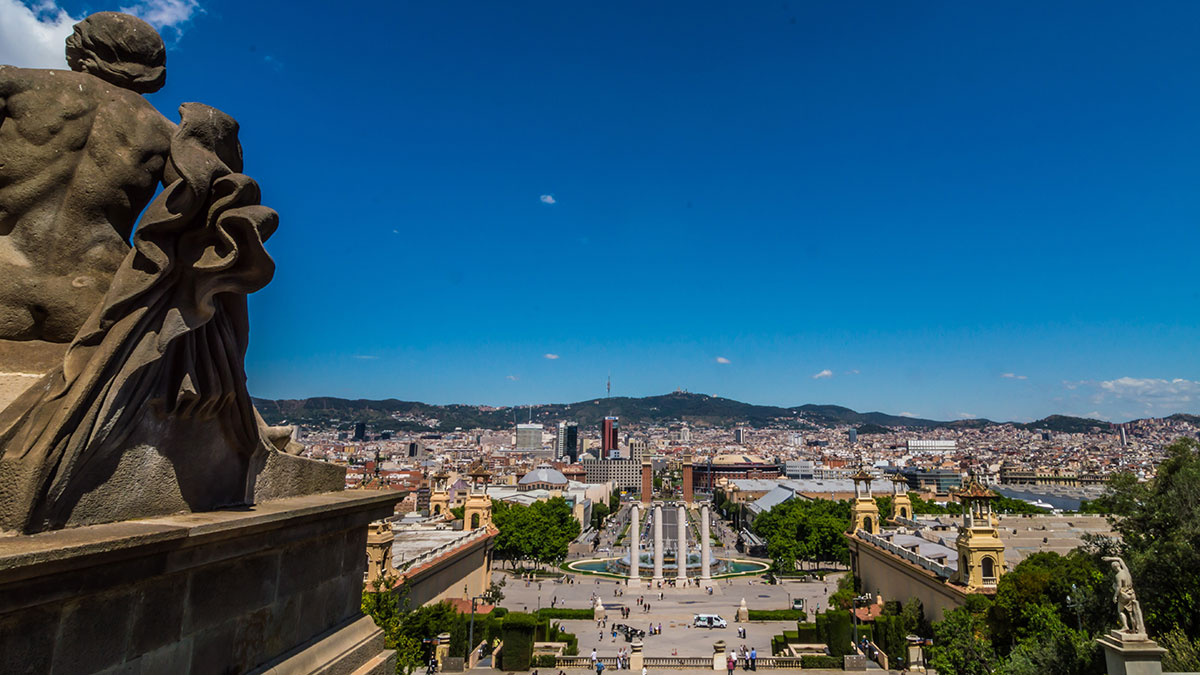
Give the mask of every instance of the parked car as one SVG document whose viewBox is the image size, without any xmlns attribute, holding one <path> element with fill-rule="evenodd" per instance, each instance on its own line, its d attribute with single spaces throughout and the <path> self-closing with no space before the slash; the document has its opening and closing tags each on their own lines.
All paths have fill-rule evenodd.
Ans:
<svg viewBox="0 0 1200 675">
<path fill-rule="evenodd" d="M 727 621 L 718 615 L 708 614 L 698 614 L 694 616 L 693 623 L 694 627 L 717 628 L 727 628 Z"/>
</svg>

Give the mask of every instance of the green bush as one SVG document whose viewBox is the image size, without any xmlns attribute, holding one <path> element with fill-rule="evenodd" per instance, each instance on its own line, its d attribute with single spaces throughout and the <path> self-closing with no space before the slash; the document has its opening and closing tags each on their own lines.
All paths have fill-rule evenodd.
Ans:
<svg viewBox="0 0 1200 675">
<path fill-rule="evenodd" d="M 817 629 L 816 624 L 803 622 L 797 622 L 797 642 L 803 644 L 818 644 L 823 642 L 823 638 Z"/>
<path fill-rule="evenodd" d="M 502 637 L 504 645 L 502 652 L 502 668 L 511 671 L 524 671 L 529 669 L 532 657 L 534 632 L 538 624 L 537 618 L 529 614 L 517 612 L 510 612 L 504 617 L 502 625 Z"/>
<path fill-rule="evenodd" d="M 841 669 L 845 666 L 842 656 L 812 655 L 801 655 L 801 665 L 803 669 Z"/>
<path fill-rule="evenodd" d="M 816 627 L 832 656 L 840 657 L 850 653 L 853 636 L 853 626 L 850 613 L 845 610 L 829 610 L 817 616 Z"/>
<path fill-rule="evenodd" d="M 806 613 L 802 610 L 752 610 L 748 611 L 748 617 L 749 621 L 780 621 L 797 620 L 802 621 L 806 619 Z"/>
<path fill-rule="evenodd" d="M 777 656 L 784 653 L 786 646 L 786 640 L 784 635 L 774 635 L 771 640 L 771 647 L 772 655 Z"/>
<path fill-rule="evenodd" d="M 903 618 L 898 615 L 885 615 L 875 618 L 876 644 L 888 655 L 890 662 L 895 662 L 906 655 L 907 647 L 907 634 Z"/>
<path fill-rule="evenodd" d="M 533 666 L 541 668 L 554 668 L 557 664 L 557 657 L 552 654 L 541 654 L 533 658 L 532 663 Z"/>
<path fill-rule="evenodd" d="M 592 620 L 594 616 L 594 609 L 588 609 L 548 608 L 543 608 L 534 613 L 540 618 L 549 619 L 584 620 Z"/>
<path fill-rule="evenodd" d="M 493 617 L 499 618 L 503 618 L 509 611 L 508 609 L 501 607 L 495 607 L 491 613 Z"/>
</svg>

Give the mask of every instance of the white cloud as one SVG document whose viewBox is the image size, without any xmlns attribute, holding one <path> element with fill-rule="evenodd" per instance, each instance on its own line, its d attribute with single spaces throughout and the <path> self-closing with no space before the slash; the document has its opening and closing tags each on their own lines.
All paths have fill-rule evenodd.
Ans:
<svg viewBox="0 0 1200 675">
<path fill-rule="evenodd" d="M 860 374 L 860 370 L 858 369 L 852 369 L 845 374 L 854 375 Z"/>
<path fill-rule="evenodd" d="M 1191 412 L 1196 410 L 1200 401 L 1200 382 L 1186 379 L 1136 378 L 1127 376 L 1105 381 L 1091 381 L 1063 382 L 1064 388 L 1078 392 L 1075 396 L 1085 395 L 1098 409 L 1086 415 L 1106 420 L 1116 414 L 1127 416 L 1141 415 L 1156 416 L 1180 412 Z M 1110 412 L 1106 414 L 1099 413 L 1106 410 Z"/>
<path fill-rule="evenodd" d="M 0 0 L 0 63 L 21 67 L 66 69 L 65 40 L 72 32 L 72 26 L 78 21 L 52 2 L 39 2 L 32 7 L 18 0 Z"/>
<path fill-rule="evenodd" d="M 723 356 L 719 356 L 715 359 L 718 364 L 730 364 L 731 360 Z"/>
<path fill-rule="evenodd" d="M 957 416 L 962 419 L 974 419 L 978 417 L 978 415 L 966 412 L 957 412 Z"/>
<path fill-rule="evenodd" d="M 515 375 L 507 375 L 506 378 L 507 379 L 511 381 L 517 381 L 521 378 Z"/>
<path fill-rule="evenodd" d="M 540 201 L 545 204 L 549 204 L 551 205 L 556 203 L 555 199 L 552 195 L 548 194 L 544 194 L 540 196 Z"/>
<path fill-rule="evenodd" d="M 1023 375 L 1019 375 L 1014 373 L 1009 372 L 1001 374 L 1001 377 L 1008 379 L 1026 380 L 1027 376 Z"/>
<path fill-rule="evenodd" d="M 547 354 L 544 354 L 544 358 L 550 360 L 556 360 L 560 358 L 558 354 L 549 353 L 545 353 Z"/>
<path fill-rule="evenodd" d="M 899 412 L 898 415 L 902 417 L 915 418 L 919 416 L 911 412 L 903 411 L 905 412 Z"/>
<path fill-rule="evenodd" d="M 203 11 L 200 7 L 197 0 L 143 0 L 131 6 L 121 7 L 120 11 L 136 15 L 160 30 L 169 28 L 174 30 L 177 35 L 182 32 L 182 27 L 192 19 L 194 15 Z"/>
<path fill-rule="evenodd" d="M 52 0 L 41 0 L 31 3 L 20 0 L 0 0 L 0 63 L 21 67 L 66 69 L 65 40 L 72 32 L 72 26 L 84 17 L 73 17 Z M 176 38 L 181 34 L 183 26 L 202 10 L 197 0 L 143 0 L 128 7 L 122 7 L 120 11 L 137 15 L 161 31 L 171 28 Z"/>
<path fill-rule="evenodd" d="M 812 379 L 821 379 L 830 378 L 833 376 L 833 372 L 829 369 L 825 369 L 813 375 L 812 374 Z"/>
</svg>

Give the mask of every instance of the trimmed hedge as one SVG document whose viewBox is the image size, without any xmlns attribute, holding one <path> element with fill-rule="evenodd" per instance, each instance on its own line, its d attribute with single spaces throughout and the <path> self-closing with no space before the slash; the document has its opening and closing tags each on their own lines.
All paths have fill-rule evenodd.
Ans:
<svg viewBox="0 0 1200 675">
<path fill-rule="evenodd" d="M 898 662 L 907 655 L 907 634 L 902 617 L 884 615 L 875 618 L 875 628 L 877 635 L 876 644 L 888 655 L 890 662 Z"/>
<path fill-rule="evenodd" d="M 782 610 L 754 610 L 752 609 L 748 611 L 748 621 L 802 621 L 807 618 L 804 610 L 796 610 L 792 609 Z"/>
<path fill-rule="evenodd" d="M 816 620 L 816 629 L 829 649 L 830 655 L 839 658 L 851 652 L 851 643 L 853 639 L 853 626 L 850 612 L 846 610 L 830 610 L 817 615 Z"/>
<path fill-rule="evenodd" d="M 533 666 L 541 668 L 554 668 L 557 664 L 557 657 L 552 654 L 542 654 L 534 657 L 532 661 Z"/>
<path fill-rule="evenodd" d="M 786 650 L 786 640 L 784 635 L 776 635 L 771 638 L 771 650 L 773 656 L 779 656 Z"/>
<path fill-rule="evenodd" d="M 513 671 L 524 671 L 529 669 L 532 657 L 534 638 L 534 632 L 539 622 L 533 615 L 519 612 L 510 612 L 504 618 L 502 624 L 502 637 L 504 645 L 502 652 L 502 669 Z"/>
<path fill-rule="evenodd" d="M 844 659 L 840 656 L 814 655 L 801 655 L 801 665 L 803 669 L 843 669 L 844 665 Z"/>
<path fill-rule="evenodd" d="M 543 608 L 535 612 L 535 615 L 543 619 L 584 620 L 593 620 L 594 616 L 594 609 L 579 609 L 557 608 Z"/>
<path fill-rule="evenodd" d="M 816 624 L 805 622 L 797 622 L 797 642 L 804 644 L 818 644 L 823 642 L 823 638 L 817 629 Z"/>
</svg>

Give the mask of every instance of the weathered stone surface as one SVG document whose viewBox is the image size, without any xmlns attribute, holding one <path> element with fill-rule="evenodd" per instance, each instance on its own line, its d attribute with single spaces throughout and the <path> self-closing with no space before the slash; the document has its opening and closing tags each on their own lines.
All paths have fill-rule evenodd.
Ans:
<svg viewBox="0 0 1200 675">
<path fill-rule="evenodd" d="M 261 205 L 258 185 L 243 173 L 237 121 L 198 102 L 181 105 L 179 125 L 172 124 L 139 95 L 160 88 L 166 74 L 162 38 L 145 22 L 122 13 L 100 12 L 80 22 L 66 44 L 70 71 L 0 67 L 0 531 L 30 533 L 187 511 L 198 511 L 343 488 L 344 470 L 291 456 L 300 450 L 286 427 L 268 428 L 250 403 L 243 363 L 248 341 L 246 295 L 263 287 L 273 276 L 274 264 L 263 246 L 279 224 L 276 212 Z"/>
<path fill-rule="evenodd" d="M 351 491 L 273 501 L 244 510 L 185 514 L 133 522 L 68 529 L 31 536 L 0 537 L 0 649 L 6 673 L 156 673 L 247 672 L 338 635 L 359 616 L 363 572 L 346 571 L 346 559 L 366 558 L 364 539 L 368 522 L 390 514 L 400 496 L 390 492 Z M 309 655 L 347 664 L 341 646 L 310 650 Z M 328 560 L 298 554 L 306 548 L 326 551 Z M 364 536 L 349 536 L 358 529 Z"/>
</svg>

